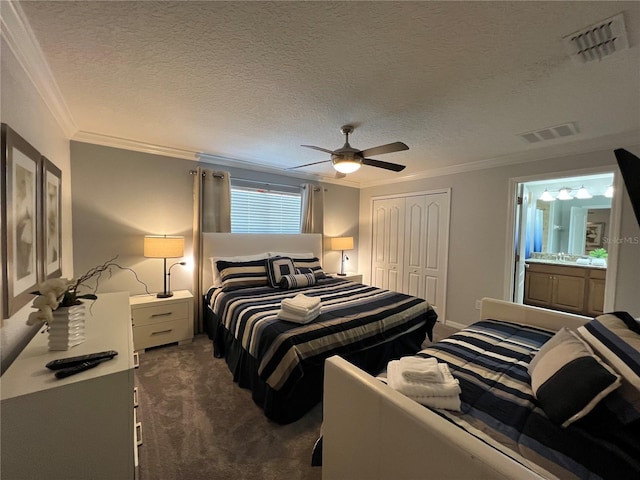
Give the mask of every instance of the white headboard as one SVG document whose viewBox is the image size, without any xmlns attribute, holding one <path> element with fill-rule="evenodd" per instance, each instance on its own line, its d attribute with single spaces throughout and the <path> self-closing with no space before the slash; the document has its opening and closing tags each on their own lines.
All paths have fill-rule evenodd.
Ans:
<svg viewBox="0 0 640 480">
<path fill-rule="evenodd" d="M 212 273 L 210 263 L 210 257 L 219 257 L 236 256 L 257 254 L 265 252 L 277 252 L 300 253 L 311 252 L 322 261 L 323 255 L 322 234 L 244 234 L 222 233 L 202 233 L 203 249 L 202 264 L 203 272 L 203 283 L 202 287 L 204 292 L 212 285 Z"/>
</svg>

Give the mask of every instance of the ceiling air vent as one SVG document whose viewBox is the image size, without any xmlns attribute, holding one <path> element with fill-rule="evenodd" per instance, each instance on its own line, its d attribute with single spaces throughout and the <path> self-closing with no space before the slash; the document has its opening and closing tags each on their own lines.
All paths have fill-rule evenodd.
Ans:
<svg viewBox="0 0 640 480">
<path fill-rule="evenodd" d="M 524 133 L 518 135 L 530 143 L 536 143 L 542 141 L 557 139 L 577 134 L 579 130 L 576 122 L 572 122 L 564 124 Z"/>
<path fill-rule="evenodd" d="M 628 48 L 628 41 L 623 14 L 621 13 L 615 16 L 567 36 L 563 38 L 565 44 L 572 59 L 577 63 L 584 63 L 595 60 L 599 60 L 616 52 Z"/>
</svg>

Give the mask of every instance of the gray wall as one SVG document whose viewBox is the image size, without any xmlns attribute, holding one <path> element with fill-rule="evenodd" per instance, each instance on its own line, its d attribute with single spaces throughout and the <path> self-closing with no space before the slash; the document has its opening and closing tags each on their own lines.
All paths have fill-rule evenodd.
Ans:
<svg viewBox="0 0 640 480">
<path fill-rule="evenodd" d="M 143 237 L 147 234 L 183 235 L 185 239 L 185 259 L 190 261 L 192 252 L 193 196 L 193 176 L 188 172 L 196 167 L 197 162 L 71 141 L 71 165 L 73 184 L 73 209 L 74 267 L 76 272 L 82 272 L 117 255 L 117 261 L 120 265 L 133 268 L 152 293 L 163 289 L 162 260 L 143 258 Z M 358 230 L 359 194 L 358 189 L 330 184 L 325 184 L 325 232 L 326 236 L 353 235 L 357 240 Z M 304 182 L 297 178 L 207 164 L 200 164 L 207 168 L 230 171 L 232 177 L 280 184 L 299 185 Z M 116 270 L 111 278 L 106 278 L 101 283 L 99 292 L 128 290 L 131 294 L 144 293 L 144 287 L 138 283 L 130 272 Z M 171 289 L 192 289 L 192 265 L 173 268 L 171 275 Z M 340 252 L 326 252 L 323 264 L 327 271 L 338 271 Z M 352 257 L 351 269 L 357 270 L 357 250 Z"/>
<path fill-rule="evenodd" d="M 0 59 L 1 63 L 0 83 L 2 87 L 0 105 L 2 122 L 7 124 L 62 171 L 62 193 L 63 197 L 62 214 L 62 274 L 66 277 L 72 277 L 73 247 L 71 240 L 71 187 L 69 164 L 69 142 L 65 134 L 18 61 L 2 36 Z M 32 310 L 29 303 L 10 318 L 0 320 L 0 349 L 2 357 L 2 372 L 9 365 L 34 334 L 36 329 L 27 326 L 25 321 Z M 2 295 L 0 295 L 0 312 L 2 309 Z M 3 268 L 7 260 L 3 257 Z"/>
<path fill-rule="evenodd" d="M 510 179 L 557 172 L 561 176 L 576 170 L 608 166 L 617 171 L 613 150 L 601 151 L 509 166 L 434 177 L 408 182 L 371 187 L 362 189 L 360 199 L 360 268 L 366 279 L 370 277 L 371 221 L 371 203 L 374 196 L 425 191 L 448 187 L 452 188 L 446 309 L 447 320 L 460 324 L 469 324 L 479 318 L 479 312 L 475 308 L 475 300 L 485 297 L 504 298 L 506 252 L 508 235 L 507 224 Z M 635 316 L 640 316 L 640 297 L 638 291 L 640 276 L 640 230 L 633 215 L 628 195 L 624 192 L 622 207 L 622 222 L 621 237 L 629 240 L 620 244 L 615 302 L 615 309 L 627 310 Z M 627 147 L 636 154 L 640 154 L 640 146 Z"/>
</svg>

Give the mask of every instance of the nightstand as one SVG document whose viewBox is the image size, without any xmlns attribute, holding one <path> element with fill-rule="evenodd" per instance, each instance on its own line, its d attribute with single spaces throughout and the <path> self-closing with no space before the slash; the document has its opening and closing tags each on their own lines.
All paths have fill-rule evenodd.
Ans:
<svg viewBox="0 0 640 480">
<path fill-rule="evenodd" d="M 346 276 L 341 276 L 336 273 L 331 273 L 330 275 L 335 277 L 336 278 L 342 279 L 358 283 L 362 283 L 363 281 L 363 274 L 351 272 L 346 272 Z"/>
<path fill-rule="evenodd" d="M 158 298 L 154 295 L 138 295 L 130 297 L 131 314 L 133 328 L 134 350 L 142 350 L 151 347 L 177 342 L 181 344 L 191 342 L 193 338 L 193 296 L 188 290 L 175 291 L 173 296 L 168 298 Z"/>
</svg>

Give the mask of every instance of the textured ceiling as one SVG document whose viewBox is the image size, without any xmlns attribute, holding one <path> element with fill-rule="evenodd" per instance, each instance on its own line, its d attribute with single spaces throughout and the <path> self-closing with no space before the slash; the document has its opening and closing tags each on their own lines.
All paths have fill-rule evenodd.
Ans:
<svg viewBox="0 0 640 480">
<path fill-rule="evenodd" d="M 283 169 L 328 158 L 324 153 L 299 147 L 304 143 L 335 150 L 344 143 L 338 128 L 347 123 L 357 126 L 349 142 L 360 149 L 403 140 L 411 149 L 374 158 L 408 165 L 400 174 L 366 166 L 346 179 L 353 184 L 365 185 L 485 162 L 534 160 L 589 145 L 603 146 L 621 136 L 632 137 L 640 131 L 640 2 L 150 2 L 21 2 L 21 6 L 38 41 L 69 110 L 78 135 L 88 134 L 207 153 L 237 160 L 240 165 L 262 165 Z M 598 62 L 576 65 L 565 52 L 562 37 L 624 11 L 630 48 Z M 581 132 L 576 136 L 530 145 L 517 134 L 574 121 Z M 328 163 L 301 171 L 330 177 L 334 171 Z"/>
</svg>

